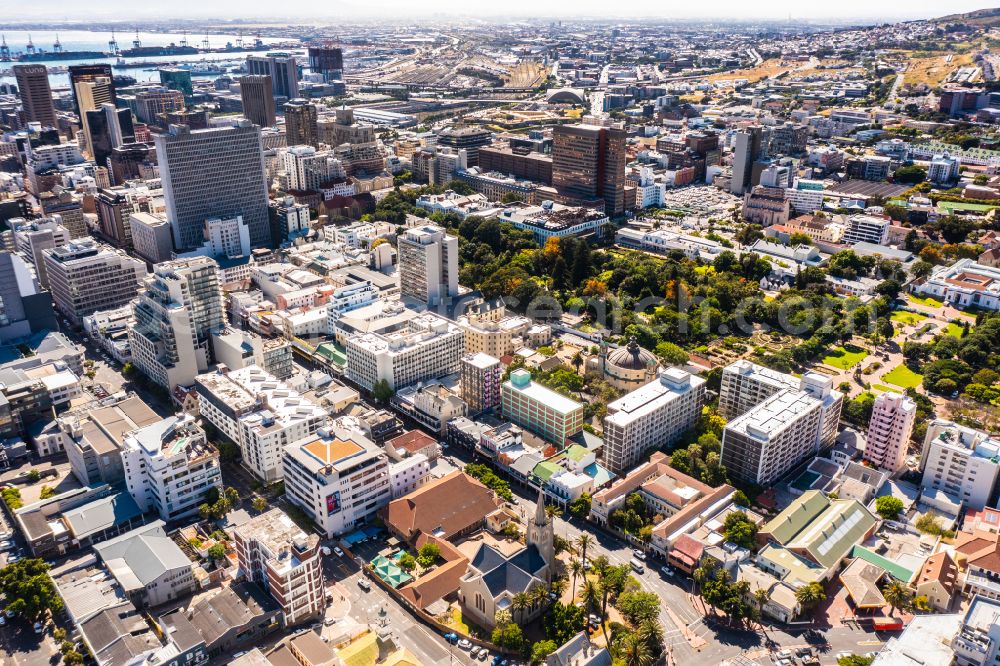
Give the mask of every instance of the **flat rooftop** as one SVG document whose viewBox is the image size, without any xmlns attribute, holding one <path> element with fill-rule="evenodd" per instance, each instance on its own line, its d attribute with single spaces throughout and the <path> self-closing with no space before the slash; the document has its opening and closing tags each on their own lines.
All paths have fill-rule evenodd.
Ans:
<svg viewBox="0 0 1000 666">
<path fill-rule="evenodd" d="M 776 436 L 795 423 L 797 419 L 811 410 L 821 408 L 822 402 L 801 391 L 782 390 L 731 422 L 726 426 L 726 430 L 743 433 L 755 439 L 766 440 Z"/>
</svg>

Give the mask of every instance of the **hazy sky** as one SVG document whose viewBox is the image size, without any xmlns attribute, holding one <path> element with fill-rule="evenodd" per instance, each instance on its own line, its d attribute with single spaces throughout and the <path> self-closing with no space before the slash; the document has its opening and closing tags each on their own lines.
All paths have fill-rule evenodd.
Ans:
<svg viewBox="0 0 1000 666">
<path fill-rule="evenodd" d="M 465 0 L 336 0 L 327 3 L 308 0 L 173 0 L 169 3 L 113 0 L 47 0 L 43 2 L 14 2 L 5 9 L 5 20 L 78 20 L 82 19 L 111 20 L 185 18 L 279 18 L 290 23 L 301 23 L 314 21 L 335 22 L 337 18 L 420 17 L 431 20 L 443 16 L 519 16 L 568 18 L 577 17 L 614 19 L 634 17 L 766 19 L 771 18 L 792 19 L 860 18 L 911 19 L 932 17 L 984 8 L 983 0 L 880 0 L 839 0 L 835 2 L 813 2 L 798 0 L 773 0 L 762 2 L 748 2 L 744 0 L 717 0 L 713 2 L 690 2 L 675 0 L 640 0 L 619 4 L 603 0 L 505 0 L 501 2 Z"/>
</svg>

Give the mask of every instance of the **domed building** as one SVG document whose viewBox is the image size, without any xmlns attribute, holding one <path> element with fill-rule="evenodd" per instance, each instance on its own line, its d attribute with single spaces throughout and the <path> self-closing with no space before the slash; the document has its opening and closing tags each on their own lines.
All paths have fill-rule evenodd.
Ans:
<svg viewBox="0 0 1000 666">
<path fill-rule="evenodd" d="M 603 343 L 598 355 L 589 359 L 587 363 L 587 372 L 600 373 L 605 380 L 616 389 L 627 392 L 631 392 L 656 378 L 659 361 L 655 354 L 639 346 L 636 340 L 633 336 L 626 345 L 609 351 Z"/>
</svg>

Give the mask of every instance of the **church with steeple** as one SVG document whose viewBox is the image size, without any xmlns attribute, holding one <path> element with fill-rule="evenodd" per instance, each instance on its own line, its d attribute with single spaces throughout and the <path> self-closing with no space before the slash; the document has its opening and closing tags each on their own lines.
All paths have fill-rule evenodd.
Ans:
<svg viewBox="0 0 1000 666">
<path fill-rule="evenodd" d="M 544 595 L 525 610 L 514 610 L 513 605 L 514 595 L 524 592 L 530 593 L 539 586 L 546 590 L 553 577 L 555 562 L 554 523 L 545 510 L 544 493 L 540 492 L 533 516 L 527 521 L 524 547 L 507 556 L 484 541 L 469 562 L 466 573 L 461 579 L 459 593 L 464 612 L 468 613 L 477 623 L 488 629 L 494 628 L 497 610 L 510 610 L 516 623 L 529 622 L 540 614 L 545 605 Z"/>
</svg>

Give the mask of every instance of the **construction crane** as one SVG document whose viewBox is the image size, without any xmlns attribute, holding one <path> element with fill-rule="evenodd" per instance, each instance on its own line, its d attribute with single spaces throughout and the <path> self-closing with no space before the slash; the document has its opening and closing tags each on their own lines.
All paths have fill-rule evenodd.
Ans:
<svg viewBox="0 0 1000 666">
<path fill-rule="evenodd" d="M 109 51 L 112 55 L 119 55 L 119 46 L 115 34 L 114 30 L 112 30 L 111 38 L 108 43 Z"/>
<path fill-rule="evenodd" d="M 26 53 L 31 54 L 35 54 L 36 50 L 31 37 L 31 35 L 29 32 L 29 38 L 28 42 L 26 46 Z"/>
<path fill-rule="evenodd" d="M 2 35 L 2 38 L 0 38 L 0 61 L 11 61 L 11 56 L 10 49 L 6 42 L 5 35 Z"/>
</svg>

